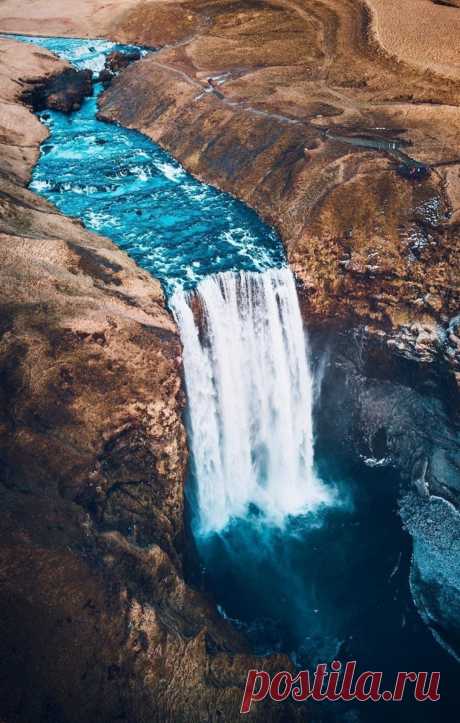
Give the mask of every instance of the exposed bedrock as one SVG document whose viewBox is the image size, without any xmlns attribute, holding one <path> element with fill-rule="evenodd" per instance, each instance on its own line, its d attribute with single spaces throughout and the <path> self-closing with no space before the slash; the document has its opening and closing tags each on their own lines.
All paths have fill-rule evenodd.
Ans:
<svg viewBox="0 0 460 723">
<path fill-rule="evenodd" d="M 92 94 L 92 70 L 76 70 L 73 68 L 68 68 L 55 77 L 44 83 L 39 82 L 26 91 L 23 98 L 26 103 L 30 105 L 36 111 L 40 111 L 47 108 L 60 111 L 66 113 L 70 113 L 79 110 L 85 98 Z"/>
<path fill-rule="evenodd" d="M 131 63 L 140 59 L 141 58 L 141 54 L 139 50 L 133 50 L 131 51 L 112 51 L 107 57 L 105 64 L 106 68 L 113 72 L 117 72 L 127 67 Z"/>
<path fill-rule="evenodd" d="M 441 363 L 422 364 L 407 360 L 398 360 L 382 342 L 369 341 L 364 334 L 351 330 L 339 333 L 335 331 L 326 339 L 324 332 L 313 331 L 312 342 L 321 388 L 316 409 L 317 433 L 322 445 L 333 449 L 344 456 L 363 460 L 370 466 L 390 466 L 401 478 L 399 507 L 401 519 L 413 539 L 411 590 L 419 612 L 438 638 L 456 655 L 460 655 L 460 581 L 458 532 L 459 528 L 460 482 L 460 427 L 458 413 L 458 395 L 455 383 L 448 375 L 446 366 Z"/>
<path fill-rule="evenodd" d="M 247 669 L 266 665 L 275 670 L 290 665 L 283 656 L 258 661 L 248 655 L 245 641 L 216 613 L 214 606 L 185 584 L 181 573 L 184 547 L 183 489 L 188 452 L 181 416 L 184 400 L 181 382 L 181 349 L 176 327 L 166 308 L 160 284 L 135 264 L 109 240 L 86 231 L 80 223 L 60 215 L 56 209 L 24 187 L 47 131 L 20 101 L 25 90 L 64 71 L 67 65 L 34 46 L 0 40 L 0 288 L 0 486 L 2 494 L 0 525 L 0 719 L 13 723 L 48 721 L 63 723 L 128 721 L 197 722 L 214 720 L 237 721 Z M 278 706 L 257 706 L 254 720 L 279 720 L 284 708 Z"/>
<path fill-rule="evenodd" d="M 460 543 L 458 532 L 460 521 L 458 509 L 437 494 L 425 499 L 413 493 L 405 495 L 401 504 L 401 517 L 413 540 L 413 551 L 410 580 L 412 596 L 423 619 L 430 627 L 435 637 L 460 661 Z"/>
<path fill-rule="evenodd" d="M 111 52 L 107 57 L 103 68 L 98 75 L 98 81 L 102 83 L 107 88 L 115 76 L 117 74 L 133 62 L 138 61 L 141 57 L 141 51 L 136 49 L 129 51 L 120 51 L 116 50 Z"/>
</svg>

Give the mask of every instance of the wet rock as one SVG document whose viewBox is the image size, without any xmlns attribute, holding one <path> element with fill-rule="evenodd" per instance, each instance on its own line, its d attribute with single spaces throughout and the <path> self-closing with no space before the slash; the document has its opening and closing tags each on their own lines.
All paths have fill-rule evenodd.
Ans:
<svg viewBox="0 0 460 723">
<path fill-rule="evenodd" d="M 400 507 L 402 519 L 413 540 L 413 551 L 410 582 L 413 599 L 424 621 L 428 625 L 436 639 L 452 654 L 460 660 L 460 539 L 458 533 L 460 522 L 459 512 L 450 504 L 440 497 L 424 499 L 409 493 L 403 499 Z"/>
<path fill-rule="evenodd" d="M 107 88 L 111 82 L 115 74 L 108 69 L 109 68 L 105 68 L 100 71 L 100 72 L 98 76 L 97 81 L 103 84 L 103 86 Z"/>
<path fill-rule="evenodd" d="M 115 50 L 108 55 L 104 67 L 113 73 L 116 73 L 125 68 L 131 63 L 140 59 L 141 58 L 141 54 L 139 50 L 125 51 L 119 51 Z"/>
<path fill-rule="evenodd" d="M 100 72 L 96 81 L 102 83 L 105 88 L 108 88 L 113 79 L 121 70 L 125 68 L 133 62 L 138 60 L 141 58 L 141 54 L 139 50 L 125 51 L 114 50 L 108 55 L 106 59 L 104 68 Z"/>
<path fill-rule="evenodd" d="M 441 368 L 437 360 L 422 365 L 412 360 L 402 360 L 388 353 L 384 343 L 370 343 L 355 333 L 335 335 L 324 357 L 324 338 L 318 331 L 318 337 L 313 336 L 313 347 L 325 362 L 320 395 L 316 411 L 316 431 L 328 446 L 348 459 L 362 460 L 371 467 L 385 465 L 393 468 L 401 479 L 400 502 L 401 517 L 413 540 L 414 557 L 412 561 L 411 586 L 415 602 L 423 618 L 436 635 L 451 652 L 460 656 L 460 570 L 458 562 L 458 532 L 460 524 L 460 428 L 458 418 L 458 395 L 455 381 L 448 367 Z"/>
<path fill-rule="evenodd" d="M 56 110 L 66 113 L 70 113 L 79 109 L 82 104 L 84 99 L 92 94 L 93 90 L 92 85 L 92 71 L 87 69 L 83 70 L 77 70 L 73 68 L 69 68 L 48 82 L 38 84 L 30 90 L 27 90 L 24 95 L 24 100 L 36 111 L 47 109 Z"/>
<path fill-rule="evenodd" d="M 184 399 L 180 369 L 181 346 L 176 326 L 166 307 L 161 285 L 107 239 L 91 233 L 25 187 L 47 130 L 21 102 L 17 71 L 25 84 L 29 75 L 40 82 L 61 72 L 64 64 L 45 51 L 37 55 L 34 46 L 0 40 L 0 75 L 14 82 L 0 84 L 6 151 L 0 155 L 0 485 L 3 494 L 0 521 L 0 720 L 77 722 L 152 721 L 201 723 L 220 711 L 220 720 L 237 721 L 248 668 L 286 669 L 290 664 L 286 657 L 256 658 L 250 655 L 245 640 L 218 615 L 214 606 L 184 582 L 182 560 L 187 541 L 184 526 L 184 482 L 188 454 L 182 418 Z M 287 711 L 268 702 L 255 707 L 253 721 L 298 720 L 299 706 Z"/>
<path fill-rule="evenodd" d="M 409 166 L 405 164 L 399 164 L 397 167 L 397 171 L 400 176 L 408 180 L 415 181 L 421 181 L 428 177 L 430 173 L 430 169 L 424 165 L 419 165 Z"/>
<path fill-rule="evenodd" d="M 317 411 L 320 425 L 324 423 L 323 434 L 344 450 L 350 448 L 357 457 L 387 458 L 387 462 L 394 465 L 409 485 L 415 485 L 420 491 L 443 495 L 460 507 L 460 433 L 458 421 L 459 395 L 453 374 L 447 365 L 442 366 L 437 358 L 430 358 L 422 365 L 415 359 L 401 358 L 389 351 L 384 340 L 369 340 L 363 331 L 337 332 L 330 346 L 330 357 L 322 383 L 321 403 Z M 345 411 L 339 419 L 333 412 L 338 406 Z M 313 331 L 313 339 L 323 339 L 322 332 Z M 313 341 L 315 346 L 324 342 Z"/>
</svg>

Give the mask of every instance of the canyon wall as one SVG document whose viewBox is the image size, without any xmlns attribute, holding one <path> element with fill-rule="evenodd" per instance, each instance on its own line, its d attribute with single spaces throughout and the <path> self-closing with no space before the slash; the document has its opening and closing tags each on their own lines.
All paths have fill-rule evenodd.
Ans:
<svg viewBox="0 0 460 723">
<path fill-rule="evenodd" d="M 167 309 L 159 282 L 141 269 L 109 240 L 86 231 L 79 222 L 62 216 L 54 207 L 25 188 L 46 130 L 21 101 L 23 94 L 66 70 L 66 64 L 34 46 L 0 39 L 0 288 L 0 484 L 2 496 L 0 535 L 0 719 L 10 722 L 169 721 L 237 720 L 247 669 L 267 664 L 282 670 L 289 663 L 282 657 L 256 661 L 248 655 L 244 640 L 218 615 L 214 607 L 185 584 L 181 567 L 184 547 L 183 490 L 188 455 L 182 417 L 181 349 L 177 329 Z M 277 720 L 282 711 L 262 706 L 253 713 L 256 720 Z"/>
</svg>

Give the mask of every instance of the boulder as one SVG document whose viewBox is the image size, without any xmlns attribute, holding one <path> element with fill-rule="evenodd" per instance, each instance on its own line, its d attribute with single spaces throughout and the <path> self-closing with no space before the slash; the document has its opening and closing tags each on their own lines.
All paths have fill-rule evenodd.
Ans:
<svg viewBox="0 0 460 723">
<path fill-rule="evenodd" d="M 102 83 L 104 87 L 108 87 L 112 80 L 114 76 L 114 74 L 107 68 L 103 68 L 100 72 L 96 81 Z"/>
<path fill-rule="evenodd" d="M 77 70 L 73 68 L 69 68 L 50 80 L 44 83 L 40 82 L 34 86 L 24 94 L 23 99 L 36 111 L 44 110 L 46 108 L 61 111 L 65 113 L 70 113 L 79 109 L 85 98 L 92 95 L 92 71 L 87 69 L 83 70 Z"/>
<path fill-rule="evenodd" d="M 131 63 L 140 59 L 141 58 L 141 54 L 139 50 L 125 51 L 119 51 L 115 50 L 108 55 L 105 64 L 105 68 L 113 72 L 118 72 L 127 67 Z"/>
</svg>

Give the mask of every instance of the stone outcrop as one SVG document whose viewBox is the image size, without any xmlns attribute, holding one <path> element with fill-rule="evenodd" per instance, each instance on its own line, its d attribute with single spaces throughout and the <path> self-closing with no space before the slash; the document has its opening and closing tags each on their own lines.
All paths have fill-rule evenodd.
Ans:
<svg viewBox="0 0 460 723">
<path fill-rule="evenodd" d="M 163 49 L 123 72 L 102 100 L 101 116 L 143 131 L 170 151 L 195 175 L 242 198 L 281 232 L 292 265 L 300 281 L 309 318 L 337 318 L 366 325 L 368 333 L 386 338 L 398 354 L 434 359 L 443 354 L 453 374 L 460 375 L 458 322 L 459 296 L 459 201 L 460 197 L 458 104 L 460 98 L 455 50 L 460 27 L 460 14 L 457 7 L 423 0 L 409 0 L 405 4 L 384 0 L 314 0 L 199 0 L 155 1 L 126 0 L 122 3 L 81 0 L 73 4 L 71 17 L 54 1 L 32 11 L 6 0 L 0 13 L 0 30 L 40 32 L 45 25 L 55 34 L 105 36 L 119 41 L 145 44 Z M 336 136 L 362 136 L 407 142 L 407 154 L 432 168 L 418 183 L 397 175 L 395 161 L 386 153 L 341 142 L 325 135 L 328 129 Z"/>
<path fill-rule="evenodd" d="M 138 267 L 109 240 L 86 231 L 79 222 L 62 216 L 48 203 L 25 188 L 46 130 L 21 102 L 25 91 L 66 71 L 66 65 L 35 46 L 0 40 L 0 288 L 0 486 L 2 494 L 0 537 L 0 718 L 8 723 L 45 720 L 62 723 L 97 721 L 237 721 L 247 668 L 267 665 L 282 670 L 288 663 L 284 657 L 256 660 L 248 655 L 245 641 L 217 614 L 213 605 L 184 583 L 182 569 L 184 544 L 183 493 L 187 453 L 182 414 L 181 351 L 177 330 L 167 309 L 159 282 Z M 258 706 L 251 717 L 256 720 L 278 720 L 283 707 Z"/>
<path fill-rule="evenodd" d="M 352 325 L 360 330 L 359 357 L 328 399 L 322 398 L 322 416 L 335 431 L 333 445 L 348 444 L 348 454 L 389 457 L 421 504 L 416 513 L 403 517 L 414 542 L 412 589 L 419 610 L 439 638 L 458 653 L 460 578 L 452 556 L 449 535 L 458 523 L 460 456 L 457 388 L 460 381 L 460 200 L 459 115 L 460 97 L 454 35 L 460 31 L 458 10 L 413 0 L 405 4 L 374 0 L 359 4 L 350 0 L 279 0 L 263 2 L 219 0 L 198 2 L 171 5 L 159 4 L 143 6 L 142 38 L 165 47 L 122 75 L 102 98 L 100 116 L 140 130 L 169 150 L 195 175 L 243 199 L 279 230 L 298 281 L 303 314 L 311 326 L 332 326 L 336 335 Z M 430 171 L 417 174 L 404 173 L 392 154 L 342 140 L 338 138 L 393 142 Z M 192 27 L 178 27 L 173 38 L 173 17 L 180 6 Z M 447 514 L 443 505 L 453 504 L 445 536 L 441 534 Z M 132 38 L 135 14 L 132 10 L 125 32 Z M 432 395 L 433 376 L 437 378 L 438 397 Z M 440 495 L 440 506 L 430 501 Z M 154 22 L 160 11 L 163 23 Z"/>
<path fill-rule="evenodd" d="M 105 63 L 105 67 L 114 73 L 118 72 L 141 58 L 141 54 L 139 50 L 134 50 L 130 51 L 113 51 L 108 55 Z"/>
<path fill-rule="evenodd" d="M 107 88 L 110 84 L 114 77 L 114 73 L 112 73 L 109 69 L 105 68 L 103 68 L 99 73 L 97 78 L 98 82 L 102 83 L 105 88 Z"/>
<path fill-rule="evenodd" d="M 83 70 L 77 70 L 73 68 L 68 68 L 58 75 L 52 78 L 50 82 L 39 82 L 25 92 L 23 98 L 24 102 L 28 104 L 36 111 L 47 109 L 57 110 L 68 114 L 75 111 L 79 110 L 85 98 L 91 95 L 93 91 L 92 82 L 92 71 L 87 69 Z"/>
<path fill-rule="evenodd" d="M 141 57 L 141 51 L 136 49 L 129 51 L 121 51 L 115 50 L 108 54 L 103 69 L 99 72 L 97 80 L 103 84 L 106 89 L 108 87 L 115 76 L 133 62 L 138 61 Z"/>
<path fill-rule="evenodd" d="M 431 629 L 436 639 L 460 662 L 460 544 L 458 530 L 460 522 L 458 510 L 444 498 L 436 495 L 422 498 L 419 494 L 409 493 L 404 498 L 401 505 L 401 517 L 413 540 L 413 553 L 411 563 L 410 585 L 413 598 L 423 620 Z"/>
</svg>

